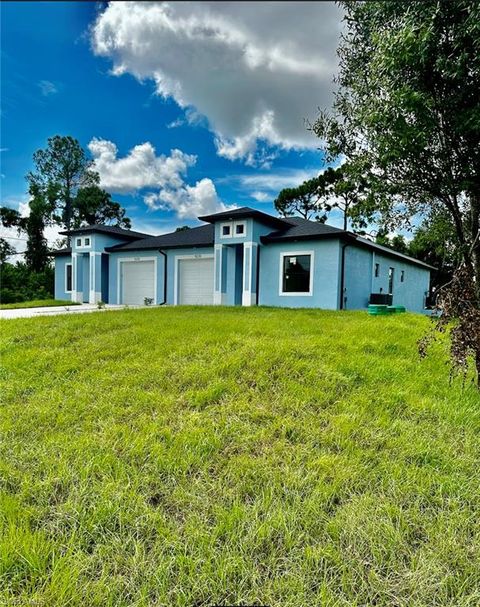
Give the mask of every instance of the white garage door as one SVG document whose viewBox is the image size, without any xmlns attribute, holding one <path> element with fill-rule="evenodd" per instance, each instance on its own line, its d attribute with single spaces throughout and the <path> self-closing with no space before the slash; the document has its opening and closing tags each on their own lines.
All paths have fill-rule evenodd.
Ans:
<svg viewBox="0 0 480 607">
<path fill-rule="evenodd" d="M 214 277 L 214 267 L 213 258 L 198 258 L 196 259 L 180 259 L 178 268 L 179 280 L 179 304 L 188 305 L 213 305 Z"/>
<path fill-rule="evenodd" d="M 152 298 L 155 304 L 155 265 L 153 260 L 143 261 L 121 262 L 121 270 L 122 292 L 121 303 L 135 305 L 144 305 L 145 298 Z"/>
</svg>

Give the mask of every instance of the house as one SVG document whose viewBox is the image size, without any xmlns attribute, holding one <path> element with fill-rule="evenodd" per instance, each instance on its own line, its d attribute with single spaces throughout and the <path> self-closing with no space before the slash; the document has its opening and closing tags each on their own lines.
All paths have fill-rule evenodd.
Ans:
<svg viewBox="0 0 480 607">
<path fill-rule="evenodd" d="M 205 223 L 196 228 L 155 236 L 111 226 L 92 225 L 65 232 L 70 238 L 71 247 L 53 252 L 55 260 L 55 298 L 94 303 L 101 300 L 113 304 L 131 304 L 258 305 L 288 307 L 315 307 L 327 309 L 365 309 L 372 294 L 392 294 L 394 304 L 404 305 L 411 311 L 423 311 L 428 292 L 431 266 L 344 230 L 296 217 L 280 218 L 246 207 L 198 218 Z"/>
</svg>

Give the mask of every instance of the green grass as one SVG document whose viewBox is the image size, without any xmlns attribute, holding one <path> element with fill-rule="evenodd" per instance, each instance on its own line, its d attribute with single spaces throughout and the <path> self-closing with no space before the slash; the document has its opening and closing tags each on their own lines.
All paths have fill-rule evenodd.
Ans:
<svg viewBox="0 0 480 607">
<path fill-rule="evenodd" d="M 0 451 L 0 604 L 57 607 L 189 606 L 263 604 L 273 606 L 475 607 L 480 604 L 480 393 L 456 380 L 449 386 L 444 346 L 437 343 L 427 360 L 419 361 L 415 343 L 429 325 L 428 319 L 410 314 L 375 318 L 363 313 L 228 308 L 167 308 L 5 321 L 1 325 L 3 376 Z"/>
<path fill-rule="evenodd" d="M 11 309 L 36 308 L 39 307 L 71 306 L 74 305 L 81 305 L 76 302 L 74 302 L 67 300 L 62 300 L 48 299 L 46 300 L 35 300 L 23 302 L 19 302 L 6 304 L 0 304 L 0 310 Z"/>
</svg>

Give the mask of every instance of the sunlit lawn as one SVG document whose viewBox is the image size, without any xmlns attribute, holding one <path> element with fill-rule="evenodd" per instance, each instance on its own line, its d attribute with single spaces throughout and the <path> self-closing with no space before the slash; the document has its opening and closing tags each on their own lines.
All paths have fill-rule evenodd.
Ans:
<svg viewBox="0 0 480 607">
<path fill-rule="evenodd" d="M 468 382 L 464 390 L 459 379 L 449 386 L 444 346 L 437 344 L 425 361 L 419 361 L 415 344 L 430 322 L 421 316 L 369 317 L 366 313 L 227 308 L 164 308 L 5 321 L 1 323 L 3 377 L 0 449 L 0 604 L 55 606 L 189 606 L 260 604 L 274 606 L 476 606 L 480 604 L 480 395 Z"/>
</svg>

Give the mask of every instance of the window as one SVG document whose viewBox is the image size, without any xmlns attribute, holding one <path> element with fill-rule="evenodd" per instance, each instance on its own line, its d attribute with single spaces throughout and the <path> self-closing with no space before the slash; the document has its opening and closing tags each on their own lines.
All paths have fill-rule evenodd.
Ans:
<svg viewBox="0 0 480 607">
<path fill-rule="evenodd" d="M 388 292 L 390 295 L 393 294 L 394 278 L 394 268 L 392 267 L 389 268 L 388 277 Z"/>
<path fill-rule="evenodd" d="M 71 292 L 72 290 L 72 264 L 66 264 L 65 269 L 65 291 L 67 292 Z"/>
<path fill-rule="evenodd" d="M 379 277 L 380 265 L 379 263 L 375 263 L 375 269 L 374 273 L 375 277 Z"/>
<path fill-rule="evenodd" d="M 403 270 L 402 269 L 400 277 L 400 280 L 403 284 L 405 276 L 405 271 Z"/>
<path fill-rule="evenodd" d="M 231 226 L 228 224 L 222 226 L 222 231 L 221 233 L 223 237 L 230 236 L 231 234 Z"/>
<path fill-rule="evenodd" d="M 235 231 L 236 235 L 244 235 L 245 231 L 245 224 L 243 223 L 237 223 L 235 227 Z"/>
<path fill-rule="evenodd" d="M 312 277 L 312 261 L 313 253 L 304 254 L 303 252 L 298 254 L 281 254 L 281 289 L 280 294 L 298 294 L 311 295 Z"/>
<path fill-rule="evenodd" d="M 80 247 L 82 246 L 82 242 L 81 238 L 77 238 L 76 241 L 76 246 Z"/>
<path fill-rule="evenodd" d="M 84 242 L 84 246 L 90 246 L 90 238 L 85 238 Z"/>
</svg>

